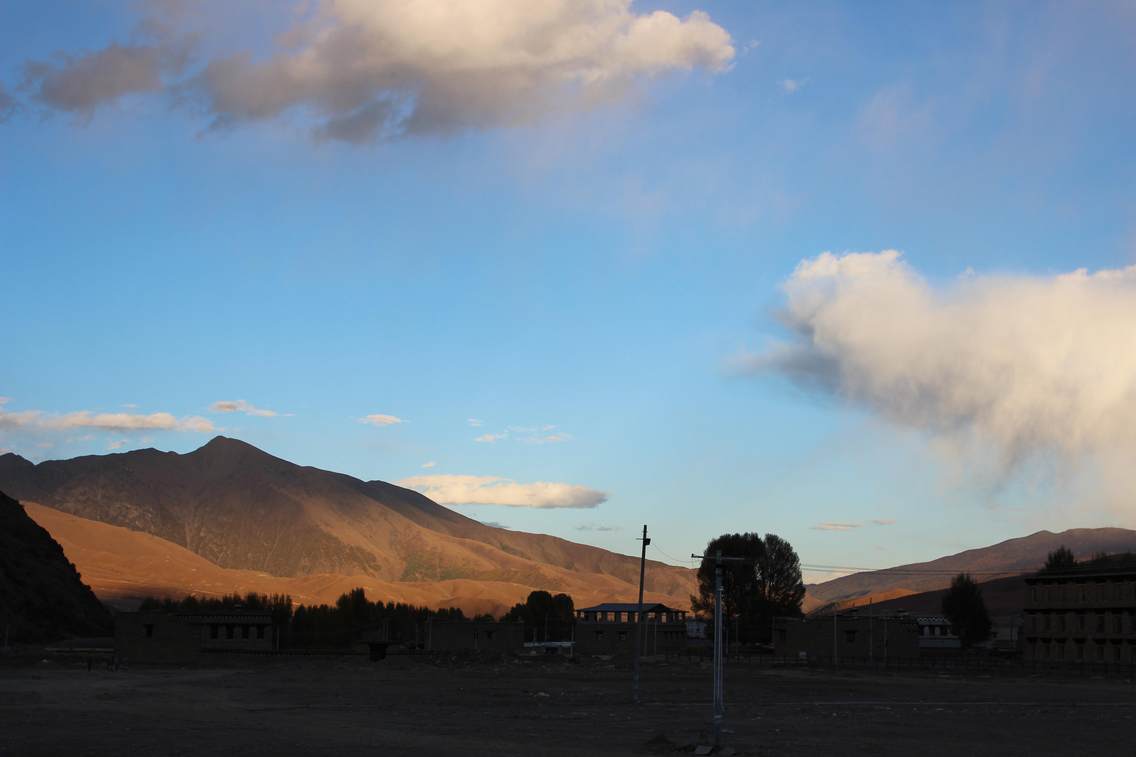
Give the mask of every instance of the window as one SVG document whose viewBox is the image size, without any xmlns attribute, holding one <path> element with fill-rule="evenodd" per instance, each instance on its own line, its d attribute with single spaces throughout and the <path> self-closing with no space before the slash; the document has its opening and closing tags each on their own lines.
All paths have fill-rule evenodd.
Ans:
<svg viewBox="0 0 1136 757">
<path fill-rule="evenodd" d="M 856 639 L 856 630 L 845 630 L 845 639 L 846 643 L 854 643 Z"/>
<path fill-rule="evenodd" d="M 618 640 L 621 641 L 625 641 L 627 637 L 627 633 L 628 632 L 620 630 L 622 631 L 618 631 Z"/>
<path fill-rule="evenodd" d="M 1086 630 L 1086 622 L 1084 613 L 1077 613 L 1077 626 L 1078 630 L 1082 632 Z"/>
<path fill-rule="evenodd" d="M 215 624 L 210 624 L 210 639 L 217 639 L 219 636 L 219 625 L 214 623 Z"/>
<path fill-rule="evenodd" d="M 154 624 L 144 624 L 143 629 L 144 627 L 144 633 L 146 638 L 152 638 L 154 631 Z"/>
<path fill-rule="evenodd" d="M 1113 616 L 1113 631 L 1116 635 L 1122 633 L 1122 617 L 1120 613 L 1115 613 Z"/>
<path fill-rule="evenodd" d="M 597 630 L 593 633 L 595 633 L 595 640 L 603 640 L 605 636 L 605 632 L 602 630 Z"/>
<path fill-rule="evenodd" d="M 494 632 L 493 630 L 486 630 L 485 633 L 485 637 L 487 640 L 491 640 L 493 638 Z"/>
<path fill-rule="evenodd" d="M 265 633 L 266 625 L 256 625 L 257 635 L 257 639 L 265 639 Z"/>
<path fill-rule="evenodd" d="M 226 624 L 226 639 L 233 639 L 235 635 L 235 626 L 231 624 Z"/>
<path fill-rule="evenodd" d="M 1056 616 L 1057 626 L 1057 630 L 1062 633 L 1065 629 L 1065 617 L 1063 613 L 1061 613 Z"/>
<path fill-rule="evenodd" d="M 1105 632 L 1105 616 L 1103 612 L 1097 613 L 1096 622 L 1096 632 L 1101 633 Z"/>
<path fill-rule="evenodd" d="M 1084 657 L 1084 650 L 1083 643 L 1079 642 L 1075 644 L 1075 657 L 1077 661 L 1083 661 Z"/>
<path fill-rule="evenodd" d="M 1098 641 L 1095 645 L 1096 649 L 1096 659 L 1099 661 L 1103 661 L 1105 656 L 1105 648 L 1103 642 Z"/>
</svg>

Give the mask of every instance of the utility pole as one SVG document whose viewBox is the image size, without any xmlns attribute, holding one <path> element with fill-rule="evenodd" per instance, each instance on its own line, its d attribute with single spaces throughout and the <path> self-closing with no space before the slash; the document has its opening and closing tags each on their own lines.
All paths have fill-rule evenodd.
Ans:
<svg viewBox="0 0 1136 757">
<path fill-rule="evenodd" d="M 749 562 L 748 558 L 736 557 L 724 557 L 719 549 L 714 555 L 715 565 L 714 641 L 713 662 L 713 708 L 714 746 L 719 745 L 725 710 L 724 697 L 724 663 L 725 655 L 723 647 L 724 631 L 722 594 L 723 590 L 722 567 L 723 562 Z M 709 556 L 693 554 L 690 557 L 705 560 Z"/>
<path fill-rule="evenodd" d="M 871 597 L 869 600 L 869 660 L 870 664 L 874 664 L 874 627 L 873 623 L 874 619 L 873 614 L 873 605 Z"/>
<path fill-rule="evenodd" d="M 835 668 L 838 664 L 838 645 L 837 622 L 837 607 L 834 603 L 833 608 L 833 664 Z"/>
<path fill-rule="evenodd" d="M 633 649 L 633 700 L 636 704 L 640 704 L 640 656 L 643 632 L 643 603 L 646 547 L 650 544 L 650 540 L 647 536 L 647 525 L 644 523 L 641 540 L 642 541 L 641 556 L 638 601 Z"/>
</svg>

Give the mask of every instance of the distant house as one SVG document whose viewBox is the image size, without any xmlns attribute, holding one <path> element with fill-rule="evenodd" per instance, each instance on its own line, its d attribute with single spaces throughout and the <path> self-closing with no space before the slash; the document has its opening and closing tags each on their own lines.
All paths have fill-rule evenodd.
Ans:
<svg viewBox="0 0 1136 757">
<path fill-rule="evenodd" d="M 114 643 L 116 656 L 122 663 L 194 663 L 211 653 L 228 652 L 242 653 L 253 652 L 270 652 L 274 649 L 276 636 L 271 614 L 260 611 L 227 610 L 215 612 L 192 613 L 157 611 L 122 612 L 116 615 Z"/>
<path fill-rule="evenodd" d="M 576 654 L 589 655 L 609 655 L 626 656 L 631 654 L 634 647 L 635 631 L 639 613 L 639 603 L 605 603 L 576 610 L 576 622 L 574 636 Z M 645 656 L 685 650 L 687 643 L 687 611 L 674 609 L 659 603 L 644 603 L 643 608 L 643 644 L 641 651 Z"/>
<path fill-rule="evenodd" d="M 919 629 L 914 619 L 905 615 L 883 616 L 867 616 L 856 613 L 842 615 L 814 616 L 806 618 L 774 618 L 774 654 L 803 660 L 829 662 L 842 660 L 863 662 L 870 660 L 881 662 L 888 660 L 912 659 L 919 655 Z"/>
<path fill-rule="evenodd" d="M 1128 561 L 1109 566 L 1107 559 L 1103 564 L 1085 564 L 1061 571 L 1045 572 L 1026 578 L 1027 591 L 1022 632 L 1024 660 L 1062 663 L 1136 663 L 1136 569 Z"/>
</svg>

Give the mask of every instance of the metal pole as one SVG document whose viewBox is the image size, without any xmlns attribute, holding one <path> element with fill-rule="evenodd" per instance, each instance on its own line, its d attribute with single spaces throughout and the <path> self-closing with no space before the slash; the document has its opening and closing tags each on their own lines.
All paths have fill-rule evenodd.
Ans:
<svg viewBox="0 0 1136 757">
<path fill-rule="evenodd" d="M 724 629 L 722 599 L 723 584 L 721 563 L 723 559 L 719 549 L 716 553 L 715 582 L 715 650 L 714 673 L 714 733 L 715 745 L 719 744 L 720 740 L 722 720 L 724 716 L 723 678 L 723 664 L 724 654 L 723 645 Z"/>
<path fill-rule="evenodd" d="M 643 631 L 643 603 L 646 549 L 650 541 L 647 535 L 647 525 L 644 524 L 641 538 L 642 542 L 638 600 L 635 629 L 634 630 L 635 637 L 633 647 L 633 700 L 636 704 L 640 703 L 640 655 Z"/>
</svg>

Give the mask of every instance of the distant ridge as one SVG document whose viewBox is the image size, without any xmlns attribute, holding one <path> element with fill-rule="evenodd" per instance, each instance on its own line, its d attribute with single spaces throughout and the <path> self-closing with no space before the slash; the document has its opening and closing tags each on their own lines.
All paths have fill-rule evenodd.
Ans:
<svg viewBox="0 0 1136 757">
<path fill-rule="evenodd" d="M 976 573 L 982 582 L 1036 571 L 1041 568 L 1049 552 L 1063 545 L 1071 549 L 1078 559 L 1088 558 L 1100 552 L 1115 553 L 1136 550 L 1136 531 L 1119 528 L 1079 528 L 1056 533 L 1045 530 L 1024 537 L 1014 538 L 986 547 L 968 550 L 926 562 L 908 564 L 882 571 L 862 572 L 807 586 L 807 612 L 831 603 L 848 606 L 885 601 L 908 595 L 938 590 L 948 586 L 953 574 L 964 571 Z"/>
<path fill-rule="evenodd" d="M 558 538 L 491 527 L 441 506 L 420 493 L 381 481 L 367 481 L 282 460 L 242 441 L 219 436 L 193 452 L 180 454 L 149 449 L 34 464 L 15 454 L 0 455 L 0 487 L 43 509 L 28 507 L 50 528 L 67 528 L 68 548 L 85 557 L 73 557 L 85 573 L 102 577 L 95 587 L 105 599 L 142 592 L 148 584 L 190 592 L 202 590 L 192 578 L 210 573 L 211 590 L 229 578 L 249 586 L 249 576 L 287 579 L 310 590 L 314 582 L 339 588 L 337 577 L 351 577 L 440 602 L 470 597 L 468 607 L 504 607 L 522 599 L 532 587 L 572 593 L 579 599 L 632 599 L 637 591 L 638 559 Z M 686 607 L 694 587 L 694 573 L 689 569 L 649 562 L 646 589 L 657 600 Z M 95 530 L 51 515 L 50 510 L 160 539 L 145 543 L 116 532 L 121 554 L 107 553 L 92 536 Z M 198 565 L 194 572 L 170 567 L 189 564 L 179 548 L 229 575 Z M 313 594 L 331 601 L 330 589 Z M 424 587 L 439 586 L 434 598 Z M 139 561 L 135 552 L 144 552 L 150 557 Z M 290 584 L 265 580 L 274 587 Z M 170 547 L 159 556 L 162 542 Z"/>
</svg>

